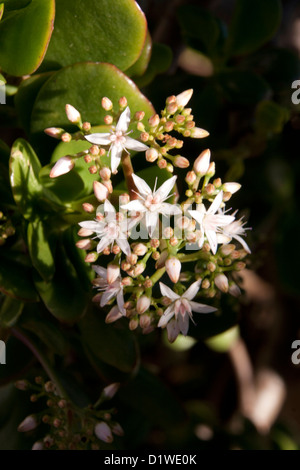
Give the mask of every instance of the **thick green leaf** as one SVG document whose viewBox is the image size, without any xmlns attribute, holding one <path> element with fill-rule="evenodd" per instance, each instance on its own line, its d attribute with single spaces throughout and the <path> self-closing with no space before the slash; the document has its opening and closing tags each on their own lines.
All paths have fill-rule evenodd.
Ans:
<svg viewBox="0 0 300 470">
<path fill-rule="evenodd" d="M 92 354 L 95 360 L 98 360 L 125 373 L 132 373 L 136 368 L 138 361 L 137 346 L 133 335 L 127 327 L 120 324 L 105 324 L 105 313 L 98 310 L 90 312 L 80 321 L 79 326 L 81 331 L 82 339 L 84 344 Z"/>
<path fill-rule="evenodd" d="M 21 322 L 21 327 L 29 331 L 34 334 L 53 352 L 59 355 L 63 355 L 66 353 L 68 345 L 65 337 L 63 333 L 59 327 L 53 323 L 43 316 L 41 314 L 40 310 L 35 311 L 29 308 L 27 312 L 24 311 Z"/>
<path fill-rule="evenodd" d="M 23 139 L 17 139 L 13 145 L 11 152 L 10 163 L 10 179 L 14 198 L 16 203 L 19 207 L 24 217 L 28 219 L 34 219 L 39 205 L 39 198 L 42 192 L 42 187 L 39 182 L 38 177 L 41 166 L 39 160 L 29 144 Z"/>
<path fill-rule="evenodd" d="M 51 75 L 50 71 L 49 73 L 46 73 L 32 76 L 23 81 L 18 88 L 17 93 L 15 97 L 15 103 L 19 118 L 21 123 L 27 134 L 29 134 L 30 128 L 30 121 L 32 109 L 37 95 L 41 87 L 45 82 Z"/>
<path fill-rule="evenodd" d="M 226 52 L 228 56 L 246 54 L 254 51 L 271 39 L 279 27 L 281 19 L 281 4 L 280 0 L 236 0 L 236 3 L 232 21 L 229 28 L 229 32 L 226 44 Z"/>
<path fill-rule="evenodd" d="M 134 0 L 127 0 L 79 0 L 56 0 L 56 6 L 55 27 L 42 68 L 44 70 L 53 70 L 79 62 L 86 61 L 112 63 L 122 70 L 125 70 L 136 62 L 140 55 L 143 48 L 146 35 L 147 27 L 145 17 Z"/>
<path fill-rule="evenodd" d="M 45 281 L 36 274 L 34 274 L 34 280 L 36 288 L 49 311 L 59 320 L 66 322 L 73 322 L 79 319 L 84 313 L 87 307 L 89 300 L 89 294 L 83 287 L 81 282 L 74 267 L 68 258 L 64 248 L 61 244 L 57 246 L 55 261 L 56 271 L 51 281 Z"/>
<path fill-rule="evenodd" d="M 149 62 L 151 57 L 152 45 L 152 41 L 149 32 L 147 32 L 147 33 L 143 49 L 140 56 L 136 62 L 130 67 L 126 70 L 126 74 L 131 77 L 134 76 L 139 76 L 143 74 L 147 68 Z"/>
<path fill-rule="evenodd" d="M 246 105 L 255 103 L 265 98 L 269 90 L 269 86 L 265 80 L 254 72 L 250 70 L 230 70 L 217 75 L 224 94 L 228 100 L 236 104 Z"/>
<path fill-rule="evenodd" d="M 209 11 L 196 5 L 185 5 L 180 7 L 177 11 L 178 20 L 185 38 L 186 38 L 191 46 L 198 49 L 207 54 L 213 53 L 214 50 L 218 42 L 221 32 L 219 20 L 212 15 Z M 188 41 L 192 39 L 192 44 Z"/>
<path fill-rule="evenodd" d="M 6 12 L 6 3 L 3 17 L 0 23 L 0 42 L 1 46 L 0 53 L 0 64 L 2 69 L 6 72 L 12 75 L 20 76 L 33 73 L 41 63 L 43 59 L 52 33 L 55 11 L 55 4 L 54 0 L 32 0 L 24 6 L 19 5 L 20 2 L 16 2 L 15 10 Z"/>
<path fill-rule="evenodd" d="M 129 78 L 114 66 L 110 64 L 79 63 L 63 69 L 54 74 L 44 85 L 40 91 L 33 107 L 31 123 L 31 132 L 35 144 L 41 148 L 41 154 L 48 154 L 56 143 L 55 140 L 44 134 L 44 129 L 50 127 L 58 127 L 75 130 L 73 125 L 70 129 L 70 124 L 66 117 L 65 104 L 71 104 L 80 111 L 84 121 L 88 121 L 95 125 L 103 124 L 103 119 L 106 113 L 101 106 L 102 97 L 107 96 L 112 100 L 117 110 L 119 97 L 126 96 L 133 116 L 137 110 L 143 110 L 146 114 L 145 119 L 149 118 L 154 112 L 152 105 Z"/>
<path fill-rule="evenodd" d="M 24 304 L 20 301 L 16 299 L 6 296 L 1 306 L 0 313 L 0 326 L 6 327 L 9 328 L 15 324 L 20 316 L 22 312 Z"/>
<path fill-rule="evenodd" d="M 255 127 L 258 133 L 263 134 L 269 136 L 273 134 L 278 134 L 282 132 L 284 126 L 290 117 L 290 113 L 288 109 L 279 105 L 275 102 L 266 100 L 259 103 L 256 108 L 255 117 Z"/>
<path fill-rule="evenodd" d="M 26 301 L 38 301 L 38 296 L 33 284 L 32 279 L 32 274 L 30 269 L 14 261 L 6 259 L 2 256 L 0 258 L 0 290 L 6 294 L 14 298 Z"/>
<path fill-rule="evenodd" d="M 36 220 L 28 224 L 27 237 L 28 247 L 33 266 L 34 266 L 42 277 L 46 281 L 51 279 L 55 271 L 55 266 L 51 247 L 49 241 L 51 230 L 45 223 L 40 220 Z"/>
<path fill-rule="evenodd" d="M 164 429 L 168 429 L 184 420 L 185 416 L 184 412 L 179 403 L 171 392 L 159 378 L 149 372 L 145 369 L 141 369 L 136 377 L 125 385 L 119 392 L 118 396 L 125 406 L 129 406 L 149 420 L 152 424 L 157 425 Z"/>
<path fill-rule="evenodd" d="M 152 52 L 150 61 L 144 75 L 136 77 L 135 80 L 136 84 L 141 88 L 146 86 L 153 81 L 156 76 L 165 72 L 169 69 L 172 61 L 172 50 L 167 46 L 163 44 L 154 43 L 152 48 Z"/>
</svg>

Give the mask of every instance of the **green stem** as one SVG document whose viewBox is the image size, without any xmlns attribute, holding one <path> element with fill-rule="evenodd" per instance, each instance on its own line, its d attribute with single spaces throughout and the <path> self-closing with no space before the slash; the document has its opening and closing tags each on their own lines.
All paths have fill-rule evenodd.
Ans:
<svg viewBox="0 0 300 470">
<path fill-rule="evenodd" d="M 61 397 L 70 400 L 60 381 L 50 364 L 48 360 L 45 356 L 40 350 L 25 333 L 18 328 L 12 328 L 10 332 L 26 346 L 30 349 L 34 356 L 36 357 L 51 380 L 55 385 Z"/>
<path fill-rule="evenodd" d="M 166 268 L 164 267 L 163 267 L 159 269 L 150 277 L 151 282 L 152 280 L 153 285 L 162 277 L 165 272 Z"/>
<path fill-rule="evenodd" d="M 211 256 L 210 253 L 202 252 L 203 251 L 198 251 L 195 253 L 188 254 L 180 253 L 177 256 L 180 261 L 183 262 L 197 261 L 201 259 L 204 260 L 208 261 L 209 260 Z"/>
</svg>

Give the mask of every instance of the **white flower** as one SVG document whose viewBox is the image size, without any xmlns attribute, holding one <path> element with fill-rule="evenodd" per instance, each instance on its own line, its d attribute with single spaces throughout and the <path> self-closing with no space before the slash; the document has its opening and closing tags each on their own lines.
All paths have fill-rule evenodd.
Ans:
<svg viewBox="0 0 300 470">
<path fill-rule="evenodd" d="M 99 290 L 103 292 L 101 297 L 100 304 L 101 307 L 105 306 L 111 299 L 116 298 L 119 311 L 124 315 L 127 313 L 124 307 L 124 303 L 123 286 L 121 277 L 119 276 L 114 282 L 110 283 L 107 280 L 107 270 L 103 267 L 94 265 L 93 268 L 98 275 L 99 276 L 94 279 L 93 283 Z"/>
<path fill-rule="evenodd" d="M 103 421 L 96 423 L 94 430 L 95 434 L 97 437 L 99 439 L 107 443 L 111 443 L 113 442 L 113 438 L 111 430 L 107 423 L 106 423 Z"/>
<path fill-rule="evenodd" d="M 71 157 L 67 156 L 63 156 L 65 157 L 62 157 L 58 160 L 57 161 L 51 170 L 49 174 L 50 178 L 55 178 L 62 175 L 67 173 L 72 170 L 74 166 L 74 162 Z"/>
<path fill-rule="evenodd" d="M 189 318 L 193 321 L 192 312 L 205 313 L 210 313 L 215 311 L 218 309 L 207 305 L 192 301 L 198 292 L 201 284 L 201 280 L 198 280 L 191 285 L 181 297 L 164 284 L 160 282 L 160 288 L 162 295 L 167 297 L 172 300 L 172 303 L 168 306 L 158 323 L 158 327 L 165 327 L 167 324 L 168 336 L 170 341 L 174 341 L 180 332 L 186 336 L 189 328 Z"/>
<path fill-rule="evenodd" d="M 116 214 L 116 210 L 107 199 L 104 203 L 104 208 L 105 216 L 101 222 L 101 220 L 89 221 L 85 221 L 78 223 L 82 227 L 91 230 L 96 233 L 96 237 L 101 239 L 97 246 L 97 252 L 99 253 L 103 251 L 107 246 L 111 245 L 115 242 L 126 255 L 130 255 L 131 251 L 130 246 L 127 239 L 128 238 L 127 233 L 128 224 L 127 224 L 126 220 L 122 221 L 117 221 Z"/>
<path fill-rule="evenodd" d="M 235 220 L 229 224 L 221 228 L 220 233 L 217 234 L 217 237 L 218 243 L 222 243 L 226 244 L 230 242 L 233 238 L 237 240 L 242 245 L 246 252 L 250 254 L 251 252 L 250 248 L 249 247 L 245 241 L 241 236 L 244 235 L 247 228 L 244 228 L 245 223 L 242 222 L 242 219 L 237 219 L 239 220 Z M 233 217 L 236 213 L 236 211 L 233 215 Z"/>
<path fill-rule="evenodd" d="M 144 151 L 148 149 L 148 146 L 128 136 L 128 128 L 130 121 L 130 109 L 128 106 L 121 114 L 117 124 L 115 127 L 112 127 L 112 131 L 108 133 L 96 133 L 84 136 L 86 137 L 84 138 L 93 144 L 100 145 L 110 145 L 109 152 L 111 159 L 111 169 L 113 173 L 116 173 L 118 167 L 120 162 L 123 150 L 129 153 L 127 150 Z"/>
<path fill-rule="evenodd" d="M 138 195 L 140 199 L 134 200 L 125 205 L 121 206 L 122 209 L 144 213 L 146 218 L 146 224 L 150 237 L 152 236 L 155 229 L 158 225 L 159 219 L 159 214 L 165 215 L 167 216 L 181 214 L 181 210 L 178 206 L 164 202 L 167 199 L 171 196 L 169 194 L 175 183 L 177 176 L 174 176 L 163 183 L 158 190 L 155 186 L 153 192 L 145 181 L 141 178 L 134 174 L 132 175 L 136 188 L 139 190 Z"/>
<path fill-rule="evenodd" d="M 217 232 L 219 232 L 220 228 L 228 225 L 234 221 L 234 216 L 226 215 L 222 213 L 216 213 L 219 209 L 222 202 L 223 195 L 223 191 L 220 191 L 208 209 L 206 210 L 203 204 L 198 205 L 197 210 L 190 210 L 189 212 L 192 217 L 200 224 L 200 229 L 202 233 L 199 242 L 199 247 L 201 248 L 204 242 L 204 234 L 207 239 L 213 254 L 215 254 L 217 250 L 218 239 L 217 238 Z"/>
</svg>

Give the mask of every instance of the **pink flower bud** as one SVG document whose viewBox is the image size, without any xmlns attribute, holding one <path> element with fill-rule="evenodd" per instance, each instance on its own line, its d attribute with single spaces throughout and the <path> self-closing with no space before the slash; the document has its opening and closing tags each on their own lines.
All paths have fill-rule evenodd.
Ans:
<svg viewBox="0 0 300 470">
<path fill-rule="evenodd" d="M 176 156 L 173 162 L 175 167 L 182 168 L 187 168 L 189 165 L 190 164 L 188 159 L 184 157 L 180 156 Z"/>
<path fill-rule="evenodd" d="M 74 166 L 74 161 L 68 156 L 64 156 L 59 159 L 55 164 L 53 168 L 52 168 L 49 176 L 52 178 L 58 177 L 71 171 Z"/>
<path fill-rule="evenodd" d="M 150 298 L 145 295 L 142 295 L 138 300 L 136 305 L 136 309 L 139 314 L 141 314 L 148 310 L 150 306 L 151 303 Z"/>
<path fill-rule="evenodd" d="M 58 138 L 56 139 L 61 139 L 62 134 L 63 136 L 64 130 L 64 129 L 53 127 L 52 127 L 45 129 L 44 132 L 51 137 Z"/>
<path fill-rule="evenodd" d="M 107 189 L 109 193 L 112 193 L 113 192 L 113 188 L 112 184 L 110 180 L 106 181 L 104 181 L 103 185 L 104 183 L 104 185 Z"/>
<path fill-rule="evenodd" d="M 32 450 L 44 450 L 44 446 L 42 442 L 40 441 L 38 441 L 34 443 L 32 447 Z"/>
<path fill-rule="evenodd" d="M 176 96 L 176 102 L 179 108 L 182 108 L 186 106 L 186 105 L 189 101 L 190 100 L 193 93 L 193 89 L 188 89 Z"/>
<path fill-rule="evenodd" d="M 138 244 L 134 246 L 133 251 L 137 256 L 141 256 L 145 255 L 148 250 L 147 246 L 141 243 L 138 243 Z"/>
<path fill-rule="evenodd" d="M 214 176 L 215 172 L 215 162 L 211 162 L 208 169 L 207 174 L 210 177 Z"/>
<path fill-rule="evenodd" d="M 211 154 L 209 149 L 206 149 L 199 155 L 195 161 L 193 166 L 195 173 L 201 175 L 205 175 L 209 169 L 210 159 Z"/>
<path fill-rule="evenodd" d="M 196 180 L 196 173 L 193 171 L 189 171 L 186 175 L 185 181 L 190 185 L 194 183 Z"/>
<path fill-rule="evenodd" d="M 120 98 L 118 102 L 120 107 L 123 108 L 125 108 L 127 105 L 128 104 L 127 100 L 128 99 L 124 96 Z"/>
<path fill-rule="evenodd" d="M 83 239 L 76 242 L 76 244 L 77 248 L 85 250 L 88 250 L 92 248 L 92 241 L 89 239 Z"/>
<path fill-rule="evenodd" d="M 149 148 L 146 152 L 146 160 L 149 162 L 153 162 L 158 158 L 158 154 L 157 150 L 153 148 Z"/>
<path fill-rule="evenodd" d="M 171 257 L 167 259 L 165 263 L 166 270 L 172 282 L 174 283 L 178 282 L 181 270 L 181 263 L 178 259 L 174 257 Z"/>
<path fill-rule="evenodd" d="M 116 435 L 121 437 L 122 436 L 124 435 L 124 431 L 120 424 L 118 423 L 114 423 L 111 427 L 112 432 Z"/>
<path fill-rule="evenodd" d="M 119 310 L 118 306 L 114 306 L 107 315 L 105 319 L 105 323 L 112 323 L 123 317 L 122 313 Z"/>
<path fill-rule="evenodd" d="M 150 126 L 153 127 L 155 127 L 159 124 L 160 120 L 160 119 L 158 114 L 154 114 L 156 115 L 151 116 L 148 121 Z"/>
<path fill-rule="evenodd" d="M 235 297 L 239 297 L 241 295 L 241 291 L 239 287 L 235 284 L 231 284 L 228 291 L 231 295 Z"/>
<path fill-rule="evenodd" d="M 94 431 L 97 438 L 107 443 L 109 443 L 113 442 L 113 438 L 111 430 L 107 423 L 106 424 L 103 420 L 95 425 Z"/>
<path fill-rule="evenodd" d="M 66 104 L 65 109 L 68 120 L 72 123 L 76 124 L 81 122 L 81 116 L 79 112 L 79 111 L 76 110 L 76 108 L 69 104 Z"/>
<path fill-rule="evenodd" d="M 215 284 L 218 288 L 220 290 L 225 293 L 227 293 L 229 288 L 229 285 L 227 277 L 223 274 L 218 274 L 215 278 L 214 280 Z"/>
<path fill-rule="evenodd" d="M 146 328 L 150 326 L 151 322 L 151 317 L 150 319 L 149 315 L 145 314 L 143 315 L 141 315 L 140 320 L 140 327 L 142 328 Z"/>
<path fill-rule="evenodd" d="M 83 203 L 82 206 L 83 210 L 88 213 L 92 213 L 95 209 L 93 205 L 89 203 Z"/>
<path fill-rule="evenodd" d="M 233 194 L 238 191 L 241 187 L 241 184 L 234 182 L 228 182 L 223 184 L 223 191 L 227 192 L 231 192 L 229 193 Z"/>
<path fill-rule="evenodd" d="M 118 265 L 111 263 L 107 266 L 107 280 L 109 284 L 113 283 L 118 277 L 120 274 L 120 268 Z"/>
<path fill-rule="evenodd" d="M 110 180 L 111 174 L 111 170 L 107 167 L 105 167 L 100 170 L 100 175 L 102 179 L 106 181 Z"/>
<path fill-rule="evenodd" d="M 97 181 L 94 181 L 93 184 L 93 188 L 95 196 L 97 199 L 97 200 L 101 202 L 107 199 L 108 195 L 108 190 L 105 185 Z"/>
<path fill-rule="evenodd" d="M 91 236 L 94 232 L 92 230 L 84 228 L 80 228 L 78 232 L 77 231 L 78 236 L 87 237 Z"/>
<path fill-rule="evenodd" d="M 20 432 L 27 432 L 33 430 L 38 426 L 38 422 L 35 416 L 33 415 L 29 415 L 20 423 L 17 429 Z"/>
<path fill-rule="evenodd" d="M 117 392 L 120 386 L 120 383 L 112 383 L 104 388 L 102 393 L 106 398 L 111 399 Z"/>
<path fill-rule="evenodd" d="M 103 97 L 101 103 L 103 109 L 107 111 L 111 110 L 113 108 L 113 104 L 111 100 L 109 98 L 105 97 Z"/>
<path fill-rule="evenodd" d="M 201 128 L 195 127 L 193 127 L 190 132 L 190 136 L 193 138 L 204 138 L 208 136 L 209 136 L 209 132 Z"/>
</svg>

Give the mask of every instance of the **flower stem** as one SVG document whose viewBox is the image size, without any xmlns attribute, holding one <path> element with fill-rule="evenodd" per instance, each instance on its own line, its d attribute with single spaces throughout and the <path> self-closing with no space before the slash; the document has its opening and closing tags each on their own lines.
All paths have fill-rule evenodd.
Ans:
<svg viewBox="0 0 300 470">
<path fill-rule="evenodd" d="M 69 398 L 59 379 L 50 364 L 48 360 L 45 356 L 40 350 L 25 333 L 18 328 L 15 327 L 10 330 L 13 336 L 20 340 L 24 345 L 28 347 L 36 358 L 40 363 L 47 374 L 56 387 L 60 396 L 65 399 L 69 400 Z"/>
<path fill-rule="evenodd" d="M 134 174 L 133 166 L 132 166 L 130 154 L 124 151 L 123 151 L 121 159 L 124 175 L 129 194 L 131 200 L 137 199 L 137 189 L 135 185 L 132 176 L 133 172 Z"/>
<path fill-rule="evenodd" d="M 186 262 L 197 261 L 200 259 L 208 261 L 210 258 L 210 253 L 204 252 L 200 250 L 195 253 L 188 254 L 180 253 L 177 254 L 178 259 L 182 262 Z"/>
<path fill-rule="evenodd" d="M 166 268 L 164 267 L 163 267 L 159 269 L 150 277 L 151 282 L 152 280 L 153 285 L 162 277 L 165 272 Z"/>
</svg>

